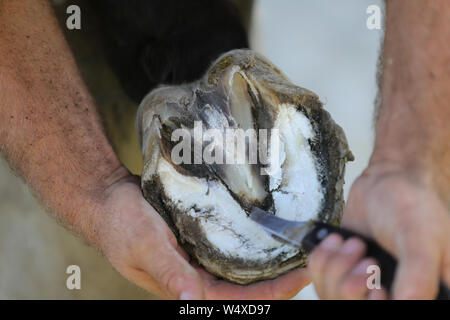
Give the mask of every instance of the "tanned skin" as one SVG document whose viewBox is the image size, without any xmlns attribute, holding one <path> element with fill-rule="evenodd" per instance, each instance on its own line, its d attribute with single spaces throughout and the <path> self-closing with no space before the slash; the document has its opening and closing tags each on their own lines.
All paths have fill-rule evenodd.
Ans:
<svg viewBox="0 0 450 320">
<path fill-rule="evenodd" d="M 178 246 L 176 239 L 160 216 L 142 196 L 138 179 L 130 175 L 118 160 L 104 134 L 93 101 L 86 88 L 48 2 L 44 0 L 0 0 L 0 146 L 2 153 L 14 169 L 22 176 L 45 206 L 60 221 L 83 237 L 102 252 L 122 275 L 134 283 L 163 298 L 202 299 L 271 299 L 292 297 L 309 282 L 305 269 L 295 270 L 275 280 L 261 282 L 248 286 L 240 286 L 219 280 L 202 269 L 189 263 L 189 258 Z"/>
<path fill-rule="evenodd" d="M 368 167 L 352 186 L 344 213 L 343 226 L 360 232 L 374 239 L 399 259 L 399 268 L 396 276 L 392 294 L 389 298 L 385 290 L 368 290 L 366 283 L 368 266 L 375 263 L 372 259 L 362 259 L 365 248 L 362 242 L 356 239 L 350 239 L 344 242 L 338 235 L 330 235 L 310 257 L 309 271 L 319 296 L 325 299 L 433 299 L 437 294 L 440 277 L 450 288 L 450 106 L 450 49 L 448 43 L 450 36 L 449 20 L 450 14 L 450 2 L 446 0 L 388 0 L 386 4 L 386 31 L 383 56 L 383 74 L 380 85 L 382 102 L 376 126 L 376 138 L 375 147 Z"/>
<path fill-rule="evenodd" d="M 93 101 L 85 87 L 47 1 L 41 0 L 0 0 L 0 144 L 2 152 L 12 166 L 27 182 L 48 209 L 63 223 L 81 235 L 102 252 L 122 275 L 145 289 L 164 298 L 290 298 L 309 282 L 304 269 L 299 269 L 277 279 L 242 287 L 218 280 L 200 268 L 189 263 L 187 256 L 178 246 L 175 238 L 159 215 L 142 197 L 138 179 L 130 175 L 117 159 L 102 130 Z M 382 79 L 382 105 L 376 129 L 376 146 L 368 168 L 353 185 L 345 212 L 343 225 L 372 237 L 397 257 L 400 262 L 393 298 L 434 298 L 440 276 L 450 285 L 449 161 L 450 141 L 449 76 L 450 56 L 447 43 L 449 32 L 447 18 L 450 14 L 450 5 L 447 0 L 392 0 L 387 3 L 387 30 L 384 54 L 384 75 Z M 311 256 L 309 273 L 321 298 L 388 298 L 384 290 L 367 290 L 365 269 L 373 261 L 361 259 L 364 247 L 360 241 L 354 239 L 344 242 L 333 234 Z"/>
</svg>

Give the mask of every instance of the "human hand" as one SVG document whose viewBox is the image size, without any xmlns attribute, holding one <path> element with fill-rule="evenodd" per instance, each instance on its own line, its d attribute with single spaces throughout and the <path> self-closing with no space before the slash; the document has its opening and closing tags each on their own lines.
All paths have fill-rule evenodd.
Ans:
<svg viewBox="0 0 450 320">
<path fill-rule="evenodd" d="M 127 177 L 111 185 L 105 192 L 105 198 L 102 202 L 103 220 L 99 232 L 100 248 L 115 268 L 126 278 L 141 287 L 162 298 L 181 299 L 285 299 L 293 297 L 297 292 L 310 282 L 305 269 L 297 269 L 274 280 L 264 281 L 245 286 L 237 285 L 218 279 L 200 267 L 190 262 L 189 257 L 178 245 L 174 235 L 161 217 L 142 196 L 138 177 Z"/>
<path fill-rule="evenodd" d="M 319 297 L 325 299 L 383 299 L 387 298 L 402 299 L 432 299 L 436 297 L 440 277 L 448 286 L 450 282 L 450 216 L 448 210 L 424 174 L 417 174 L 411 170 L 401 168 L 388 164 L 377 164 L 371 166 L 355 181 L 349 194 L 347 205 L 344 211 L 342 226 L 372 238 L 396 257 L 399 263 L 393 286 L 392 296 L 388 297 L 386 290 L 368 289 L 366 282 L 369 275 L 366 271 L 368 266 L 376 263 L 373 259 L 363 258 L 365 249 L 363 242 L 354 238 L 343 242 L 342 238 L 336 235 L 331 235 L 311 254 L 308 269 Z"/>
</svg>

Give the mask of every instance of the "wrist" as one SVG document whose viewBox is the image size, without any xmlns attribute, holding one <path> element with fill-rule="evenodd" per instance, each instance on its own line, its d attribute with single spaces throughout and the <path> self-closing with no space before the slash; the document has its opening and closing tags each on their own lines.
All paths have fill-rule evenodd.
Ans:
<svg viewBox="0 0 450 320">
<path fill-rule="evenodd" d="M 49 198 L 49 209 L 58 216 L 66 227 L 79 235 L 83 238 L 91 245 L 103 252 L 103 243 L 110 232 L 111 228 L 111 221 L 115 208 L 110 205 L 114 186 L 123 180 L 132 177 L 126 168 L 121 165 L 120 166 L 112 167 L 109 172 L 105 172 L 102 176 L 96 177 L 96 181 L 88 181 L 87 178 L 83 178 L 84 184 L 78 190 L 71 188 L 68 192 L 68 196 L 61 197 L 60 195 L 56 194 L 58 201 L 56 205 L 52 205 L 53 201 Z"/>
<path fill-rule="evenodd" d="M 103 244 L 111 231 L 111 226 L 113 225 L 114 213 L 119 209 L 114 203 L 114 199 L 121 195 L 117 193 L 118 186 L 136 179 L 123 165 L 121 165 L 115 168 L 111 168 L 111 171 L 96 183 L 92 190 L 87 196 L 86 202 L 87 210 L 93 213 L 89 215 L 90 219 L 89 224 L 81 228 L 82 235 L 92 244 L 103 252 L 105 248 Z"/>
<path fill-rule="evenodd" d="M 445 167 L 443 160 L 435 157 L 424 148 L 422 153 L 418 150 L 413 153 L 407 153 L 404 149 L 398 148 L 391 148 L 388 144 L 376 146 L 370 159 L 367 172 L 379 176 L 386 174 L 401 174 L 409 180 L 426 188 L 434 190 L 441 198 L 444 203 L 450 206 L 450 176 L 448 171 Z"/>
</svg>

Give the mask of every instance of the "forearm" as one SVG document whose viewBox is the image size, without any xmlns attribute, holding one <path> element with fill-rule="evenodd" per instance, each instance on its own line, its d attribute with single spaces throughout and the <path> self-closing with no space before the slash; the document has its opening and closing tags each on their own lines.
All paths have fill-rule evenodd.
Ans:
<svg viewBox="0 0 450 320">
<path fill-rule="evenodd" d="M 96 222 L 101 210 L 92 210 L 101 202 L 102 192 L 113 180 L 127 174 L 116 157 L 102 130 L 93 102 L 77 70 L 76 65 L 47 1 L 28 0 L 18 1 L 0 1 L 0 146 L 3 154 L 14 168 L 20 173 L 47 207 L 72 228 L 81 233 L 92 242 L 96 242 Z"/>
<path fill-rule="evenodd" d="M 386 4 L 387 8 L 386 29 L 383 58 L 383 77 L 381 83 L 382 104 L 376 127 L 376 140 L 372 163 L 390 161 L 421 172 L 426 172 L 427 176 L 423 178 L 437 188 L 446 202 L 450 204 L 450 110 L 449 106 L 450 96 L 450 51 L 448 45 L 450 34 L 448 19 L 450 15 L 450 3 L 445 0 L 424 1 L 420 0 L 388 0 Z"/>
</svg>

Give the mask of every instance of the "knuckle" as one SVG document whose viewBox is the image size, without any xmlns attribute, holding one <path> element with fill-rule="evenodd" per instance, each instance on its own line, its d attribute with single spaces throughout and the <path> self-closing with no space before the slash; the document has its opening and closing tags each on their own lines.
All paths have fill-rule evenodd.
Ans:
<svg viewBox="0 0 450 320">
<path fill-rule="evenodd" d="M 159 279 L 161 284 L 163 288 L 169 292 L 169 293 L 174 294 L 174 288 L 176 284 L 178 277 L 178 273 L 174 270 L 171 268 L 166 268 L 162 273 Z"/>
</svg>

